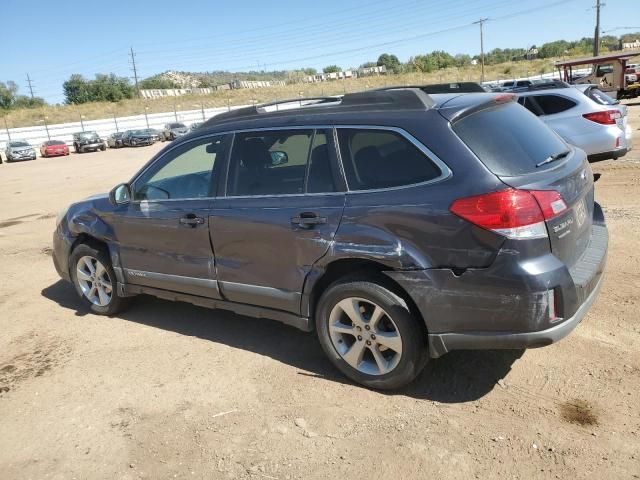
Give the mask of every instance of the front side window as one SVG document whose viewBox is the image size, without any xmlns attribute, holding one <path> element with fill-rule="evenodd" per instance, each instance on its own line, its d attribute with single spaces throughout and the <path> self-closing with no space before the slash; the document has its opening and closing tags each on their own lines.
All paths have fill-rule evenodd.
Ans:
<svg viewBox="0 0 640 480">
<path fill-rule="evenodd" d="M 350 190 L 365 190 L 395 187 L 416 184 L 435 179 L 441 175 L 440 169 L 420 150 L 404 136 L 394 131 L 371 129 L 350 129 L 345 128 L 337 130 L 341 155 L 348 185 Z"/>
<path fill-rule="evenodd" d="M 187 143 L 169 152 L 163 161 L 146 172 L 135 181 L 134 200 L 169 200 L 193 198 L 205 198 L 213 195 L 212 187 L 214 183 L 213 175 L 216 159 L 222 152 L 224 145 L 224 136 L 216 136 Z"/>
<path fill-rule="evenodd" d="M 327 130 L 286 130 L 236 133 L 230 161 L 227 189 L 228 196 L 280 195 L 324 192 L 335 191 L 331 172 Z"/>
</svg>

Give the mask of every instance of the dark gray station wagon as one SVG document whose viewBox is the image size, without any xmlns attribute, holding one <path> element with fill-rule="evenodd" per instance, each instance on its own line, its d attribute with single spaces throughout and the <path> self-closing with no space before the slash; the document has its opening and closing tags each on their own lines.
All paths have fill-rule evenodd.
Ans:
<svg viewBox="0 0 640 480">
<path fill-rule="evenodd" d="M 96 314 L 113 315 L 127 304 L 130 296 L 143 293 L 280 321 L 307 331 L 315 331 L 331 362 L 352 380 L 376 388 L 399 388 L 414 379 L 428 360 L 456 349 L 524 348 L 544 346 L 565 337 L 582 319 L 599 292 L 609 238 L 601 208 L 594 200 L 594 178 L 584 153 L 566 144 L 531 113 L 516 103 L 512 95 L 479 93 L 427 95 L 421 88 L 395 88 L 334 97 L 306 99 L 241 109 L 216 116 L 195 131 L 167 146 L 127 183 L 116 186 L 111 192 L 76 203 L 60 215 L 54 237 L 54 263 L 60 275 L 74 284 L 78 293 Z"/>
</svg>

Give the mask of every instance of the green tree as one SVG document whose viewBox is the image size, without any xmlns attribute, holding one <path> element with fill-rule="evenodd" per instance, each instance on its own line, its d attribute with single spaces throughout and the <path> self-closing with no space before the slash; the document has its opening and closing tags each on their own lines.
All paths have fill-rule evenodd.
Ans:
<svg viewBox="0 0 640 480">
<path fill-rule="evenodd" d="M 88 82 L 81 74 L 72 74 L 70 78 L 62 84 L 65 97 L 65 103 L 70 104 L 81 104 L 90 101 Z"/>
<path fill-rule="evenodd" d="M 13 107 L 18 89 L 18 87 L 16 83 L 12 81 L 8 81 L 5 83 L 0 81 L 0 109 L 8 110 Z"/>
<path fill-rule="evenodd" d="M 124 77 L 119 77 L 113 74 L 96 74 L 95 80 L 87 80 L 82 75 L 74 74 L 63 84 L 63 90 L 67 104 L 79 104 L 97 101 L 102 101 L 117 102 L 124 99 L 129 99 L 135 97 L 135 89 L 130 83 L 128 78 Z"/>
<path fill-rule="evenodd" d="M 18 87 L 16 83 L 12 81 L 8 81 L 5 83 L 0 81 L 0 109 L 4 110 L 8 110 L 16 108 L 35 108 L 44 106 L 46 103 L 44 99 L 40 97 L 32 97 L 18 94 Z"/>
<path fill-rule="evenodd" d="M 378 57 L 377 64 L 379 66 L 384 66 L 388 72 L 395 73 L 400 73 L 402 70 L 402 65 L 397 56 L 392 54 L 384 53 Z"/>
<path fill-rule="evenodd" d="M 179 87 L 176 83 L 171 80 L 161 77 L 155 76 L 144 79 L 138 83 L 140 89 L 174 89 Z M 207 82 L 206 87 L 200 87 L 205 88 L 210 86 L 205 78 L 199 80 L 199 83 Z"/>
<path fill-rule="evenodd" d="M 32 97 L 24 95 L 16 95 L 12 108 L 37 108 L 42 107 L 46 105 L 46 103 L 44 99 L 40 97 Z"/>
<path fill-rule="evenodd" d="M 324 73 L 334 73 L 339 72 L 342 70 L 341 67 L 340 67 L 336 65 L 330 65 L 323 68 L 323 70 Z"/>
<path fill-rule="evenodd" d="M 462 67 L 470 65 L 472 60 L 471 56 L 466 54 L 458 54 L 454 56 L 455 64 L 458 67 Z"/>
</svg>

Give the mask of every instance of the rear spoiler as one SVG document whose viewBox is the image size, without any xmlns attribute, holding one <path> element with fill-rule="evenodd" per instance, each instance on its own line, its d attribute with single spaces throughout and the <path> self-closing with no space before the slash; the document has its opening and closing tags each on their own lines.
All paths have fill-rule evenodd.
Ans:
<svg viewBox="0 0 640 480">
<path fill-rule="evenodd" d="M 470 94 L 457 96 L 447 101 L 439 107 L 440 113 L 448 119 L 452 124 L 470 115 L 482 110 L 493 107 L 500 104 L 515 102 L 518 96 L 512 93 L 499 93 L 495 94 L 485 93 L 483 94 Z"/>
</svg>

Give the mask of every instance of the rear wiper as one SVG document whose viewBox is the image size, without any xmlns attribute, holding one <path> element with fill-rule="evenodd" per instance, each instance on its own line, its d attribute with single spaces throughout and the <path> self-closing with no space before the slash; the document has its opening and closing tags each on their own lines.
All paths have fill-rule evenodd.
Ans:
<svg viewBox="0 0 640 480">
<path fill-rule="evenodd" d="M 557 154 L 551 155 L 544 160 L 536 164 L 536 168 L 540 167 L 544 165 L 560 159 L 566 157 L 570 152 L 571 151 L 567 150 Z"/>
</svg>

